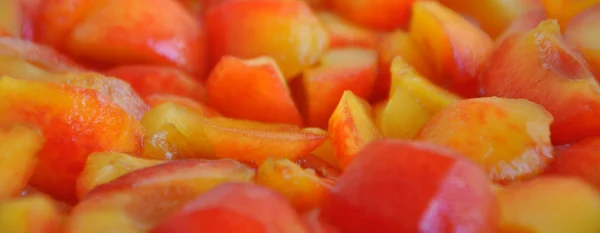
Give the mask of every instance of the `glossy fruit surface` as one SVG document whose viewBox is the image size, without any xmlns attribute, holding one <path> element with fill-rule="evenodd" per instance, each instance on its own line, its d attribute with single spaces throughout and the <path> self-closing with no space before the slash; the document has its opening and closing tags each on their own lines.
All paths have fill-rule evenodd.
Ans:
<svg viewBox="0 0 600 233">
<path fill-rule="evenodd" d="M 0 233 L 432 233 L 600 233 L 600 26 L 600 0 L 0 0 Z"/>
</svg>

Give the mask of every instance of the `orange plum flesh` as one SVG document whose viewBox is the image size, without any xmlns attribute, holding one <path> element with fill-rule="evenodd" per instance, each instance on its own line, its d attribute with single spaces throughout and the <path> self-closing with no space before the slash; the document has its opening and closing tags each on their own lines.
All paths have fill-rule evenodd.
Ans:
<svg viewBox="0 0 600 233">
<path fill-rule="evenodd" d="M 158 160 L 139 158 L 124 153 L 112 152 L 101 152 L 95 153 L 89 155 L 82 173 L 77 180 L 77 194 L 80 199 L 88 192 L 94 188 L 102 184 L 107 183 L 121 176 L 136 170 L 164 163 L 164 161 Z"/>
<path fill-rule="evenodd" d="M 329 0 L 328 2 L 331 9 L 335 12 L 355 23 L 360 25 L 378 30 L 392 30 L 401 27 L 406 27 L 410 19 L 411 7 L 415 0 L 357 0 L 353 1 L 339 0 Z"/>
<path fill-rule="evenodd" d="M 198 101 L 203 101 L 205 96 L 204 88 L 200 82 L 193 77 L 181 70 L 176 68 L 164 66 L 138 65 L 131 65 L 129 66 L 122 66 L 106 71 L 106 75 L 116 77 L 125 81 L 130 84 L 135 91 L 143 98 L 147 97 L 154 94 L 172 94 L 191 98 Z"/>
<path fill-rule="evenodd" d="M 501 210 L 498 232 L 503 233 L 526 232 L 536 233 L 549 232 L 570 232 L 591 233 L 600 231 L 600 224 L 597 220 L 600 216 L 600 192 L 581 180 L 575 178 L 553 177 L 541 177 L 519 184 L 514 184 L 503 189 L 498 195 L 498 202 Z"/>
<path fill-rule="evenodd" d="M 349 166 L 356 155 L 362 148 L 372 141 L 382 137 L 381 133 L 373 121 L 370 106 L 365 100 L 359 98 L 350 91 L 346 91 L 332 115 L 329 121 L 329 138 L 335 151 L 336 159 L 341 168 L 345 168 Z"/>
<path fill-rule="evenodd" d="M 340 231 L 349 233 L 360 232 L 441 232 L 450 230 L 471 229 L 475 232 L 494 232 L 496 225 L 496 201 L 490 183 L 483 170 L 457 153 L 438 146 L 423 143 L 391 140 L 378 140 L 365 147 L 345 171 L 322 208 L 322 217 Z"/>
<path fill-rule="evenodd" d="M 306 169 L 306 170 L 289 160 L 271 160 L 264 161 L 257 174 L 256 182 L 277 191 L 290 200 L 293 205 L 300 211 L 304 211 L 319 207 L 327 192 L 330 187 L 327 183 L 318 176 L 314 170 Z"/>
<path fill-rule="evenodd" d="M 553 115 L 554 121 L 551 126 L 552 142 L 557 145 L 581 140 L 587 137 L 599 136 L 600 122 L 595 119 L 600 115 L 600 87 L 593 75 L 587 68 L 584 58 L 563 40 L 557 22 L 553 20 L 545 20 L 536 29 L 523 33 L 518 33 L 502 41 L 488 63 L 480 78 L 485 95 L 512 98 L 524 98 L 541 105 Z"/>
<path fill-rule="evenodd" d="M 82 201 L 73 209 L 70 217 L 66 220 L 65 232 L 71 233 L 82 232 L 104 232 L 109 231 L 144 232 L 150 229 L 171 211 L 181 204 L 223 183 L 234 182 L 251 182 L 255 175 L 255 171 L 243 164 L 232 160 L 219 160 L 215 161 L 201 160 L 186 160 L 167 163 L 134 171 L 105 184 L 99 186 L 85 195 Z"/>
<path fill-rule="evenodd" d="M 274 232 L 281 233 L 309 233 L 301 218 L 284 198 L 273 191 L 257 185 L 245 184 L 226 184 L 216 188 L 201 196 L 187 203 L 184 207 L 170 215 L 151 231 L 151 233 L 194 233 L 207 232 L 240 233 Z"/>
<path fill-rule="evenodd" d="M 235 0 L 233 1 L 226 1 L 211 8 L 206 12 L 204 19 L 208 36 L 210 64 L 215 65 L 222 56 L 229 55 L 247 59 L 262 56 L 270 56 L 278 63 L 285 78 L 289 80 L 306 68 L 317 62 L 318 58 L 328 45 L 328 34 L 308 5 L 301 0 L 282 1 L 260 0 Z"/>
<path fill-rule="evenodd" d="M 190 109 L 183 106 L 171 103 L 165 103 L 154 108 L 147 112 L 141 120 L 141 123 L 146 129 L 143 142 L 142 156 L 149 158 L 168 160 L 191 158 L 209 158 L 214 157 L 214 152 L 204 132 L 204 116 Z"/>
<path fill-rule="evenodd" d="M 543 7 L 540 0 L 482 0 L 478 1 L 460 0 L 440 0 L 441 3 L 458 12 L 469 16 L 476 20 L 477 24 L 492 37 L 496 37 L 502 33 L 516 19 L 523 15 L 538 11 L 543 12 Z"/>
<path fill-rule="evenodd" d="M 291 86 L 300 110 L 304 117 L 306 126 L 315 127 L 326 128 L 329 120 L 345 91 L 351 91 L 360 98 L 367 98 L 372 92 L 376 81 L 377 71 L 377 56 L 375 51 L 369 49 L 353 48 L 344 48 L 340 49 L 333 49 L 324 54 L 321 58 L 319 66 L 305 70 L 302 76 L 291 82 Z"/>
<path fill-rule="evenodd" d="M 25 187 L 37 164 L 37 154 L 41 149 L 44 142 L 44 138 L 38 128 L 29 127 L 21 125 L 11 125 L 9 126 L 0 126 L 0 140 L 3 144 L 0 144 L 0 181 L 3 185 L 0 189 L 0 200 L 3 200 L 18 196 Z"/>
<path fill-rule="evenodd" d="M 600 0 L 0 0 L 0 233 L 436 233 L 600 233 L 600 46 Z"/>
<path fill-rule="evenodd" d="M 8 77 L 1 77 L 0 82 L 0 111 L 5 114 L 0 119 L 0 124 L 23 123 L 30 124 L 38 127 L 45 137 L 45 142 L 38 156 L 38 162 L 30 182 L 38 188 L 53 195 L 62 200 L 75 201 L 75 180 L 82 170 L 88 154 L 95 151 L 105 151 L 109 150 L 127 152 L 138 152 L 140 148 L 143 129 L 139 122 L 114 103 L 107 101 L 104 96 L 95 91 L 62 84 L 37 82 L 13 79 Z"/>
<path fill-rule="evenodd" d="M 51 45 L 86 63 L 96 64 L 101 67 L 114 65 L 145 64 L 175 66 L 199 75 L 204 75 L 206 71 L 205 38 L 204 32 L 197 21 L 177 2 L 170 0 L 134 0 L 123 2 L 119 0 L 87 0 L 83 1 L 73 0 L 44 1 L 41 6 L 35 29 L 34 39 L 44 44 Z"/>
<path fill-rule="evenodd" d="M 551 115 L 540 106 L 529 101 L 516 99 L 505 99 L 492 97 L 463 100 L 449 106 L 441 111 L 425 124 L 415 139 L 443 145 L 458 151 L 479 164 L 484 168 L 490 178 L 496 181 L 509 181 L 531 177 L 540 173 L 552 159 L 553 146 L 550 141 L 550 125 L 553 119 Z"/>
<path fill-rule="evenodd" d="M 216 65 L 206 81 L 207 98 L 206 103 L 225 116 L 235 118 L 266 122 L 290 124 L 302 126 L 302 119 L 295 105 L 286 82 L 276 62 L 272 58 L 266 57 L 262 57 L 251 59 L 241 59 L 234 57 L 224 56 Z M 238 98 L 240 95 L 246 97 L 242 99 Z"/>
<path fill-rule="evenodd" d="M 482 64 L 485 62 L 494 50 L 494 44 L 492 39 L 485 32 L 473 25 L 460 15 L 445 7 L 439 3 L 434 1 L 417 1 L 413 9 L 413 16 L 409 32 L 417 46 L 423 53 L 431 56 L 430 60 L 438 74 L 445 77 L 445 81 L 442 85 L 457 93 L 467 97 L 475 97 L 480 95 L 478 88 L 477 77 Z"/>
<path fill-rule="evenodd" d="M 228 158 L 260 164 L 271 157 L 276 158 L 286 158 L 292 160 L 304 155 L 308 154 L 324 143 L 327 138 L 327 133 L 323 130 L 312 128 L 300 128 L 294 125 L 276 124 L 267 124 L 265 123 L 216 117 L 218 118 L 207 118 L 204 122 L 204 131 L 208 139 L 214 150 L 216 157 L 221 158 Z"/>
<path fill-rule="evenodd" d="M 394 59 L 400 57 L 421 75 L 437 83 L 443 82 L 438 78 L 433 69 L 431 62 L 427 59 L 426 54 L 419 50 L 410 34 L 402 30 L 396 30 L 383 36 L 378 46 L 378 59 L 379 67 L 377 81 L 375 84 L 375 89 L 370 99 L 379 100 L 388 96 L 390 90 L 391 80 L 390 68 Z"/>
</svg>

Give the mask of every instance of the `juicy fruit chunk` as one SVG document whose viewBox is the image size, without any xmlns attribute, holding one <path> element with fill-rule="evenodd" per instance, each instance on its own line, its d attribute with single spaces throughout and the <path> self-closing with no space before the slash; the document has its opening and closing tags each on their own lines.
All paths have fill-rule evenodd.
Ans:
<svg viewBox="0 0 600 233">
<path fill-rule="evenodd" d="M 245 60 L 229 56 L 223 56 L 210 75 L 206 82 L 207 94 L 207 104 L 228 117 L 272 123 L 279 123 L 290 124 L 302 126 L 302 119 L 295 105 L 286 82 L 274 60 L 268 57 L 261 57 L 253 59 Z M 239 97 L 244 95 L 244 99 Z"/>
<path fill-rule="evenodd" d="M 231 160 L 187 160 L 185 161 L 175 161 L 135 171 L 103 185 L 99 186 L 86 195 L 85 199 L 75 207 L 66 223 L 65 232 L 69 233 L 90 232 L 147 232 L 166 215 L 182 204 L 202 194 L 223 183 L 236 182 L 251 182 L 255 174 L 254 170 L 238 162 Z"/>
<path fill-rule="evenodd" d="M 0 82 L 0 111 L 3 115 L 0 119 L 0 124 L 25 123 L 34 125 L 40 128 L 44 135 L 46 140 L 42 149 L 39 153 L 39 162 L 31 179 L 31 183 L 42 191 L 47 192 L 62 200 L 75 200 L 75 180 L 82 170 L 88 154 L 95 151 L 112 151 L 137 152 L 140 148 L 143 129 L 137 121 L 117 105 L 111 102 L 95 91 L 62 84 L 48 83 L 12 79 L 8 77 L 1 77 Z"/>
<path fill-rule="evenodd" d="M 38 16 L 37 20 L 34 23 L 34 40 L 53 47 L 59 50 L 64 50 L 66 37 L 67 38 L 72 30 L 87 13 L 92 10 L 94 0 L 56 0 L 52 1 L 43 1 L 39 7 Z M 62 20 L 58 21 L 53 21 L 49 20 L 59 17 L 60 16 Z"/>
<path fill-rule="evenodd" d="M 426 57 L 417 47 L 415 43 L 408 33 L 402 30 L 397 30 L 383 36 L 378 47 L 378 54 L 379 72 L 377 81 L 375 85 L 375 90 L 371 98 L 376 100 L 383 99 L 387 96 L 390 90 L 391 78 L 390 68 L 394 59 L 399 56 L 407 63 L 415 69 L 419 74 L 438 82 L 432 66 Z"/>
<path fill-rule="evenodd" d="M 591 233 L 600 232 L 600 223 L 596 220 L 600 218 L 600 192 L 589 185 L 577 179 L 560 177 L 538 177 L 540 178 L 520 184 L 510 185 L 498 194 L 498 201 L 500 206 L 501 212 L 499 232 L 503 233 L 524 232 L 538 233 L 555 232 L 570 232 Z"/>
<path fill-rule="evenodd" d="M 426 233 L 600 233 L 600 83 L 600 59 L 595 50 L 600 0 L 225 0 L 0 0 L 0 167 L 0 218 L 0 232 L 89 233 L 205 232 L 268 233 Z M 561 38 L 559 24 L 565 26 L 565 41 Z"/>
<path fill-rule="evenodd" d="M 373 28 L 379 30 L 392 30 L 399 27 L 406 27 L 410 19 L 411 7 L 415 0 L 357 0 L 353 1 L 339 0 L 331 0 L 328 2 L 331 9 L 342 16 L 360 25 Z"/>
<path fill-rule="evenodd" d="M 375 48 L 378 41 L 378 37 L 376 33 L 367 29 L 355 25 L 332 13 L 323 11 L 318 13 L 318 16 L 324 27 L 327 31 L 329 35 L 329 48 L 331 49 L 347 47 L 352 47 Z"/>
<path fill-rule="evenodd" d="M 423 125 L 428 121 L 431 116 L 427 110 L 423 107 L 418 98 L 407 89 L 397 88 L 388 100 L 375 108 L 375 123 L 381 131 L 384 136 L 390 138 L 398 138 L 411 139 L 416 135 Z"/>
<path fill-rule="evenodd" d="M 330 117 L 346 90 L 352 91 L 356 95 L 362 98 L 367 98 L 372 92 L 377 73 L 377 56 L 374 50 L 355 48 L 343 48 L 330 50 L 321 57 L 319 66 L 304 71 L 303 76 L 293 81 L 291 84 L 299 108 L 304 116 L 306 125 L 314 127 L 326 128 Z"/>
<path fill-rule="evenodd" d="M 330 185 L 325 182 L 316 174 L 314 170 L 304 169 L 298 165 L 291 161 L 283 159 L 276 160 L 270 159 L 262 164 L 258 171 L 256 182 L 272 189 L 278 192 L 288 199 L 298 211 L 305 211 L 319 207 L 328 191 Z"/>
<path fill-rule="evenodd" d="M 328 38 L 327 33 L 307 4 L 300 0 L 273 1 L 269 0 L 237 0 L 233 1 L 226 1 L 209 9 L 205 16 L 205 20 L 208 36 L 210 60 L 211 64 L 216 64 L 222 56 L 229 55 L 247 59 L 262 56 L 272 57 L 278 64 L 285 78 L 289 80 L 306 68 L 315 63 L 328 44 Z"/>
<path fill-rule="evenodd" d="M 189 202 L 180 209 L 169 216 L 150 232 L 153 233 L 198 233 L 202 232 L 245 233 L 265 232 L 282 233 L 304 233 L 308 232 L 302 220 L 285 199 L 273 191 L 259 186 L 248 184 L 224 184 Z"/>
<path fill-rule="evenodd" d="M 463 100 L 444 109 L 432 118 L 420 131 L 416 139 L 443 145 L 463 153 L 467 157 L 482 166 L 490 178 L 496 181 L 508 181 L 530 177 L 539 174 L 551 160 L 553 147 L 550 141 L 550 125 L 553 117 L 540 106 L 529 101 L 521 99 L 505 99 L 493 97 Z"/>
<path fill-rule="evenodd" d="M 480 0 L 476 1 L 464 0 L 440 0 L 441 3 L 452 9 L 469 16 L 475 19 L 481 28 L 493 37 L 497 37 L 502 32 L 517 18 L 532 11 L 543 11 L 543 7 L 539 0 Z"/>
<path fill-rule="evenodd" d="M 524 98 L 543 106 L 554 116 L 554 121 L 551 127 L 552 142 L 556 144 L 567 143 L 598 135 L 600 128 L 600 122 L 596 120 L 600 113 L 600 88 L 594 77 L 586 68 L 585 61 L 578 53 L 565 43 L 561 36 L 558 24 L 552 20 L 543 21 L 536 29 L 529 32 L 517 34 L 506 39 L 500 44 L 480 78 L 485 95 L 512 98 Z"/>
<path fill-rule="evenodd" d="M 61 223 L 63 218 L 62 214 L 57 207 L 55 202 L 49 198 L 39 195 L 35 195 L 33 196 L 25 197 L 1 203 L 0 206 L 0 232 L 11 233 L 57 233 L 61 232 Z"/>
<path fill-rule="evenodd" d="M 413 11 L 413 17 L 411 24 L 409 33 L 417 45 L 424 54 L 430 55 L 435 69 L 441 77 L 447 77 L 446 83 L 442 84 L 455 92 L 468 97 L 479 96 L 478 89 L 477 77 L 481 64 L 486 61 L 491 54 L 494 48 L 494 43 L 488 35 L 480 29 L 470 23 L 460 15 L 434 1 L 418 1 L 414 4 Z"/>
<path fill-rule="evenodd" d="M 197 101 L 203 101 L 205 96 L 204 86 L 191 76 L 176 68 L 163 66 L 141 65 L 131 65 L 113 68 L 105 73 L 109 76 L 113 76 L 125 81 L 130 84 L 135 91 L 143 98 L 147 97 L 154 94 L 172 94 L 191 98 Z"/>
<path fill-rule="evenodd" d="M 144 168 L 157 165 L 162 163 L 165 161 L 140 158 L 123 153 L 113 152 L 100 152 L 96 153 L 93 153 L 89 155 L 83 171 L 77 180 L 77 195 L 81 198 L 88 192 L 99 185 L 109 182 L 125 174 Z"/>
<path fill-rule="evenodd" d="M 432 145 L 423 143 L 389 140 L 380 140 L 370 144 L 362 150 L 355 160 L 346 170 L 333 190 L 331 196 L 322 207 L 322 218 L 341 231 L 350 233 L 369 232 L 392 233 L 390 232 L 458 232 L 462 229 L 469 229 L 468 232 L 495 233 L 497 213 L 495 198 L 485 174 L 478 166 L 452 151 Z"/>
<path fill-rule="evenodd" d="M 202 192 L 213 188 L 222 183 L 231 182 L 248 182 L 255 178 L 255 170 L 240 162 L 228 159 L 222 159 L 218 160 L 192 160 L 172 161 L 138 170 L 126 174 L 108 183 L 99 186 L 88 194 L 84 200 L 111 194 L 117 192 L 127 192 L 133 190 L 150 195 L 152 192 L 165 191 L 165 192 L 174 191 L 178 188 L 183 188 L 183 190 Z M 184 193 L 174 192 L 173 196 L 182 195 L 189 195 Z"/>
<path fill-rule="evenodd" d="M 163 104 L 168 103 L 172 103 L 179 106 L 185 107 L 194 112 L 200 115 L 207 117 L 212 117 L 221 116 L 220 113 L 200 102 L 198 102 L 192 99 L 180 96 L 165 94 L 156 94 L 147 97 L 144 99 L 148 104 L 151 108 L 155 108 Z"/>
<path fill-rule="evenodd" d="M 545 10 L 548 14 L 549 18 L 556 19 L 561 26 L 566 26 L 569 21 L 574 17 L 586 9 L 595 5 L 600 2 L 599 0 L 580 0 L 576 1 L 566 0 L 541 0 Z"/>
<path fill-rule="evenodd" d="M 395 57 L 390 67 L 391 73 L 391 86 L 390 93 L 392 96 L 397 89 L 408 91 L 415 96 L 427 111 L 431 114 L 435 114 L 449 105 L 461 100 L 461 98 L 436 85 L 423 76 L 419 74 L 401 57 Z"/>
<path fill-rule="evenodd" d="M 3 0 L 0 4 L 0 36 L 20 37 L 20 32 L 21 23 L 20 6 L 19 0 Z"/>
<path fill-rule="evenodd" d="M 600 30 L 597 26 L 596 22 L 600 19 L 600 4 L 599 4 L 584 11 L 572 20 L 567 25 L 565 28 L 565 39 L 581 51 L 589 64 L 591 69 L 594 73 L 596 75 L 600 74 L 600 48 L 596 43 L 600 37 Z"/>
<path fill-rule="evenodd" d="M 63 75 L 56 75 L 47 79 L 37 80 L 35 81 L 42 81 L 63 83 L 79 87 L 97 91 L 104 96 L 119 106 L 130 115 L 139 120 L 149 108 L 147 104 L 142 99 L 126 82 L 112 77 L 107 77 L 97 73 L 85 72 L 87 73 L 70 73 Z"/>
<path fill-rule="evenodd" d="M 398 56 L 393 60 L 390 68 L 392 84 L 390 91 L 390 99 L 377 105 L 375 109 L 375 121 L 378 127 L 382 132 L 384 136 L 394 138 L 404 138 L 409 139 L 413 138 L 422 127 L 431 117 L 442 109 L 451 104 L 460 100 L 460 98 L 442 88 L 438 87 L 417 73 L 402 57 Z"/>
<path fill-rule="evenodd" d="M 209 158 L 214 157 L 214 151 L 204 132 L 204 117 L 192 111 L 187 108 L 170 103 L 166 103 L 148 111 L 141 120 L 141 124 L 146 128 L 143 144 L 143 148 L 142 155 L 149 158 L 163 159 L 170 160 L 174 159 L 199 158 Z"/>
<path fill-rule="evenodd" d="M 335 154 L 338 162 L 341 168 L 346 168 L 351 162 L 359 151 L 370 142 L 381 137 L 382 135 L 375 125 L 372 118 L 370 105 L 365 101 L 361 99 L 349 91 L 345 91 L 337 107 L 331 117 L 329 123 L 329 138 L 335 150 Z"/>
<path fill-rule="evenodd" d="M 100 1 L 96 0 L 79 1 L 71 0 L 59 0 L 57 1 L 48 1 L 42 6 L 38 23 L 36 38 L 40 42 L 51 45 L 81 59 L 109 65 L 126 64 L 154 64 L 176 66 L 193 73 L 200 74 L 205 73 L 204 36 L 200 27 L 191 15 L 187 13 L 183 7 L 174 1 L 168 0 L 135 0 L 123 2 L 119 0 Z"/>
<path fill-rule="evenodd" d="M 598 153 L 598 149 L 600 149 L 600 138 L 590 138 L 573 144 L 557 153 L 555 157 L 546 173 L 567 176 L 578 177 L 588 182 L 600 190 L 600 153 Z"/>
<path fill-rule="evenodd" d="M 148 107 L 132 88 L 124 81 L 104 76 L 98 73 L 88 72 L 84 70 L 67 58 L 51 49 L 25 41 L 13 39 L 0 38 L 0 75 L 4 75 L 20 79 L 60 83 L 64 83 L 98 91 L 110 100 L 115 102 L 136 119 L 140 119 L 142 115 L 148 108 Z"/>
<path fill-rule="evenodd" d="M 392 62 L 396 57 L 400 56 L 421 75 L 429 78 L 433 78 L 433 68 L 425 54 L 420 51 L 412 38 L 405 30 L 397 30 L 384 35 L 382 38 L 378 49 L 380 64 L 382 64 L 381 69 L 387 71 L 389 77 L 389 72 Z"/>
<path fill-rule="evenodd" d="M 270 157 L 277 159 L 282 158 L 293 160 L 303 155 L 307 155 L 321 145 L 327 138 L 327 134 L 323 130 L 311 128 L 306 128 L 302 129 L 294 125 L 274 124 L 270 124 L 225 118 L 207 118 L 204 122 L 204 130 L 208 139 L 213 147 L 217 157 L 235 159 L 240 161 L 253 162 L 260 164 Z"/>
<path fill-rule="evenodd" d="M 26 186 L 32 174 L 37 163 L 37 154 L 40 150 L 44 142 L 44 138 L 38 129 L 19 125 L 11 126 L 0 126 L 0 182 L 2 185 L 0 188 L 0 200 L 8 199 L 19 195 Z"/>
</svg>

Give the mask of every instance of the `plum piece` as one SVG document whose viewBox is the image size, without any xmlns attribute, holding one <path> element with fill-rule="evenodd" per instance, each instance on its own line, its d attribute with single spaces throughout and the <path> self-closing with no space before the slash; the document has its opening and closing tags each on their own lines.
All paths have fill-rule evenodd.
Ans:
<svg viewBox="0 0 600 233">
<path fill-rule="evenodd" d="M 222 56 L 229 55 L 247 59 L 263 56 L 272 57 L 280 68 L 286 80 L 291 80 L 304 69 L 316 63 L 318 59 L 326 49 L 329 42 L 327 33 L 316 16 L 305 2 L 298 0 L 275 1 L 267 0 L 235 0 L 226 1 L 211 8 L 206 12 L 204 19 L 206 26 L 208 38 L 210 63 L 214 65 L 220 60 Z"/>
<path fill-rule="evenodd" d="M 302 76 L 292 81 L 291 86 L 299 108 L 303 115 L 305 120 L 305 124 L 312 127 L 327 128 L 328 121 L 346 90 L 352 91 L 356 95 L 362 98 L 367 98 L 372 92 L 376 81 L 377 71 L 377 55 L 375 51 L 369 49 L 353 48 L 349 47 L 340 49 L 333 49 L 327 52 L 321 57 L 319 66 L 305 70 Z"/>
<path fill-rule="evenodd" d="M 275 192 L 266 188 L 249 184 L 224 184 L 189 202 L 181 208 L 168 216 L 151 231 L 151 233 L 194 233 L 207 232 L 236 233 L 308 233 L 307 228 L 301 218 L 284 198 Z"/>
<path fill-rule="evenodd" d="M 206 81 L 207 98 L 206 103 L 227 117 L 272 123 L 278 123 L 302 126 L 302 119 L 298 110 L 292 98 L 292 95 L 282 74 L 279 68 L 273 59 L 269 57 L 262 57 L 251 59 L 241 59 L 229 56 L 224 56 L 217 64 Z"/>
<path fill-rule="evenodd" d="M 184 161 L 173 161 L 159 165 L 134 171 L 105 184 L 99 186 L 89 192 L 79 204 L 75 206 L 65 224 L 65 233 L 126 232 L 146 232 L 151 229 L 166 216 L 183 204 L 212 189 L 224 183 L 236 182 L 243 183 L 252 182 L 255 176 L 255 170 L 241 163 L 231 160 L 186 160 Z"/>
<path fill-rule="evenodd" d="M 342 169 L 347 168 L 358 152 L 370 142 L 382 137 L 381 133 L 374 123 L 371 111 L 371 106 L 364 100 L 359 98 L 350 91 L 345 91 L 343 96 L 330 119 L 328 128 L 329 138 L 335 151 L 335 155 L 338 163 Z"/>
<path fill-rule="evenodd" d="M 491 189 L 491 184 L 482 169 L 456 152 L 431 144 L 386 139 L 373 142 L 365 147 L 346 170 L 322 207 L 321 216 L 325 222 L 337 228 L 342 232 L 352 233 L 373 232 L 383 233 L 402 232 L 456 232 L 489 233 L 496 232 L 497 210 L 495 196 Z"/>
<path fill-rule="evenodd" d="M 546 20 L 541 23 L 533 30 L 523 33 L 518 33 L 505 39 L 498 47 L 480 75 L 481 84 L 485 96 L 496 96 L 510 98 L 524 98 L 541 105 L 553 115 L 554 121 L 551 126 L 552 142 L 558 145 L 581 140 L 588 137 L 600 135 L 600 122 L 596 120 L 600 115 L 600 87 L 592 74 L 588 69 L 583 57 L 563 40 L 558 23 L 554 20 Z"/>
<path fill-rule="evenodd" d="M 276 159 L 283 158 L 294 160 L 301 156 L 309 154 L 323 143 L 327 138 L 327 132 L 320 129 L 310 128 L 300 128 L 294 125 L 278 124 L 270 124 L 258 122 L 217 117 L 204 119 L 204 130 L 208 139 L 214 149 L 216 157 L 236 159 L 240 161 L 253 162 L 259 165 L 268 159 L 272 157 Z"/>
<path fill-rule="evenodd" d="M 420 131 L 416 139 L 447 146 L 460 152 L 483 167 L 492 180 L 506 182 L 528 178 L 539 174 L 552 159 L 553 147 L 550 141 L 550 125 L 553 119 L 551 115 L 540 106 L 529 101 L 521 99 L 507 99 L 492 97 L 463 100 L 444 109 L 434 116 Z"/>
<path fill-rule="evenodd" d="M 116 151 L 137 153 L 140 149 L 144 129 L 138 121 L 128 114 L 120 107 L 95 90 L 81 88 L 64 84 L 13 79 L 8 77 L 1 77 L 0 82 L 0 111 L 3 115 L 0 119 L 0 124 L 7 124 L 22 123 L 34 125 L 41 130 L 46 140 L 38 156 L 39 160 L 30 182 L 42 191 L 47 192 L 60 200 L 75 201 L 75 180 L 82 170 L 88 155 L 93 152 L 100 151 Z"/>
<path fill-rule="evenodd" d="M 2 185 L 0 188 L 0 200 L 5 200 L 19 195 L 26 186 L 37 164 L 37 153 L 41 150 L 45 140 L 40 130 L 34 127 L 19 125 L 0 125 L 0 182 Z"/>
<path fill-rule="evenodd" d="M 482 64 L 487 60 L 494 50 L 495 45 L 492 39 L 483 31 L 469 22 L 459 14 L 434 1 L 418 1 L 414 4 L 413 11 L 413 16 L 409 32 L 415 43 L 422 52 L 431 56 L 430 60 L 439 77 L 445 77 L 445 82 L 441 85 L 451 90 L 466 97 L 475 97 L 480 96 L 478 80 L 477 78 Z"/>
<path fill-rule="evenodd" d="M 531 233 L 564 232 L 593 233 L 600 231 L 600 223 L 596 220 L 600 218 L 600 193 L 590 185 L 576 178 L 558 177 L 546 177 L 542 176 L 533 180 L 518 184 L 511 185 L 498 193 L 498 201 L 501 211 L 498 233 L 506 233 L 524 232 Z"/>
<path fill-rule="evenodd" d="M 89 155 L 84 168 L 80 176 L 78 177 L 76 185 L 78 198 L 82 198 L 87 192 L 102 184 L 107 183 L 125 174 L 144 168 L 157 165 L 165 162 L 166 161 L 141 158 L 123 153 L 115 152 L 97 152 Z"/>
</svg>

